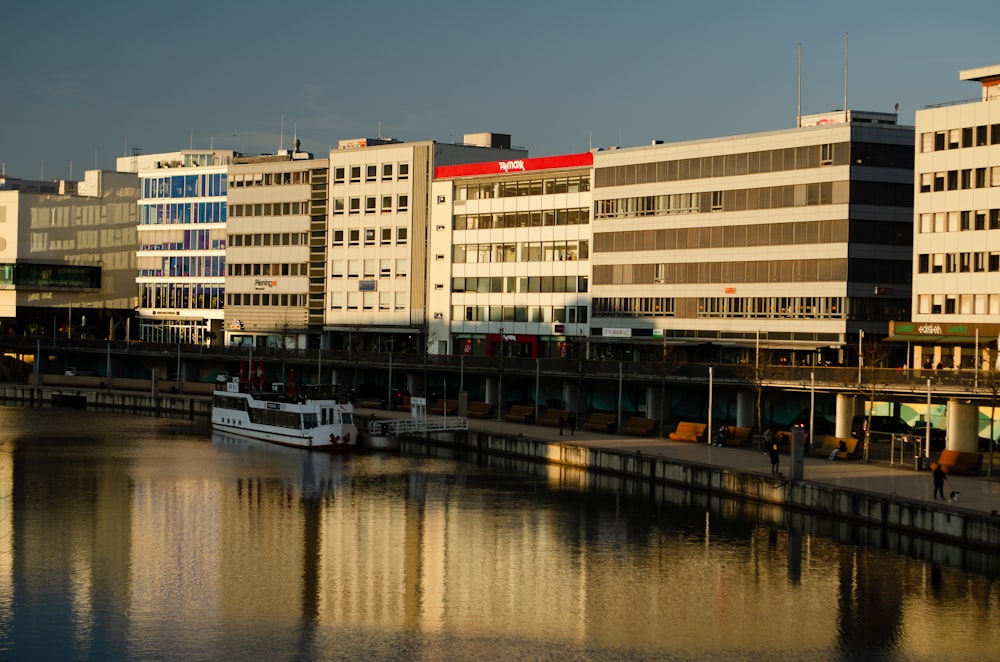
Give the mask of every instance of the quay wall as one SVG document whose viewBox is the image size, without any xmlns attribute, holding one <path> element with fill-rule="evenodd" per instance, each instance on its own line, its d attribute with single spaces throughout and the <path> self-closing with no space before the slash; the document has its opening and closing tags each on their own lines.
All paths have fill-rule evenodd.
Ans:
<svg viewBox="0 0 1000 662">
<path fill-rule="evenodd" d="M 664 485 L 747 499 L 822 516 L 841 518 L 885 530 L 924 536 L 952 543 L 995 549 L 1000 545 L 1000 516 L 964 510 L 951 504 L 947 507 L 932 503 L 801 480 L 795 481 L 715 466 L 684 462 L 656 456 L 548 442 L 535 439 L 470 431 L 467 444 L 482 453 L 513 457 L 583 470 L 589 481 L 599 481 L 601 475 L 611 475 L 628 480 L 647 482 L 651 486 Z"/>
<path fill-rule="evenodd" d="M 155 394 L 141 391 L 115 391 L 55 386 L 38 388 L 28 385 L 0 385 L 0 404 L 10 404 L 34 406 L 72 406 L 82 408 L 92 408 L 96 410 L 194 416 L 210 416 L 212 401 L 210 396 L 165 393 L 159 392 Z"/>
</svg>

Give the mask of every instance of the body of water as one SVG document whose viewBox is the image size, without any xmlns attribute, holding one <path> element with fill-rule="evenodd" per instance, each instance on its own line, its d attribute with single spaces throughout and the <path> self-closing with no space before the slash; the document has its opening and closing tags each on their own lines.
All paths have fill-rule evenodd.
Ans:
<svg viewBox="0 0 1000 662">
<path fill-rule="evenodd" d="M 767 517 L 619 497 L 612 493 L 570 487 L 563 470 L 546 467 L 500 467 L 426 456 L 313 453 L 213 435 L 205 423 L 78 411 L 6 407 L 0 418 L 0 660 L 420 660 L 981 659 L 1000 656 L 1000 595 L 994 576 L 795 530 L 778 508 Z"/>
</svg>

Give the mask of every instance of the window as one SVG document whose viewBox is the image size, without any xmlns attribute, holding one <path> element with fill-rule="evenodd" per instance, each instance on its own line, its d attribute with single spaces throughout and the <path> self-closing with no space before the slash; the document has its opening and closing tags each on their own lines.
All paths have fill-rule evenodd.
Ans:
<svg viewBox="0 0 1000 662">
<path fill-rule="evenodd" d="M 344 230 L 339 229 L 333 231 L 333 235 L 332 246 L 343 246 L 344 242 Z"/>
<path fill-rule="evenodd" d="M 368 214 L 376 212 L 376 196 L 367 196 L 365 202 L 365 213 Z"/>
<path fill-rule="evenodd" d="M 365 278 L 372 278 L 375 276 L 376 264 L 376 260 L 372 259 L 365 259 L 363 263 L 364 270 L 363 274 Z"/>
<path fill-rule="evenodd" d="M 348 260 L 347 275 L 350 278 L 357 278 L 360 271 L 361 265 L 361 260 Z"/>
<path fill-rule="evenodd" d="M 383 164 L 382 171 L 382 180 L 391 180 L 393 173 L 393 164 Z"/>
<path fill-rule="evenodd" d="M 396 259 L 396 278 L 403 278 L 407 277 L 408 273 L 408 269 L 409 259 Z"/>
<path fill-rule="evenodd" d="M 330 308 L 337 310 L 343 309 L 344 296 L 342 292 L 331 292 L 330 299 Z"/>
<path fill-rule="evenodd" d="M 338 198 L 333 198 L 333 215 L 341 215 L 345 213 L 345 199 L 341 197 L 336 197 Z"/>
<path fill-rule="evenodd" d="M 356 197 L 351 197 L 349 203 L 349 214 L 358 214 L 360 211 L 360 198 Z"/>
<path fill-rule="evenodd" d="M 392 228 L 381 228 L 381 239 L 380 243 L 383 245 L 390 245 L 392 241 Z"/>
<path fill-rule="evenodd" d="M 379 267 L 379 276 L 384 278 L 385 277 L 389 277 L 391 274 L 391 259 L 381 259 Z"/>
<path fill-rule="evenodd" d="M 343 278 L 346 266 L 345 261 L 341 260 L 331 260 L 331 266 L 330 270 L 331 278 Z"/>
<path fill-rule="evenodd" d="M 392 211 L 392 195 L 382 195 L 381 210 L 383 213 Z"/>
<path fill-rule="evenodd" d="M 360 242 L 360 229 L 349 229 L 349 246 L 358 246 Z"/>
<path fill-rule="evenodd" d="M 400 163 L 398 166 L 398 179 L 408 179 L 409 171 L 409 163 Z"/>
<path fill-rule="evenodd" d="M 365 245 L 371 246 L 375 244 L 375 228 L 365 228 Z"/>
<path fill-rule="evenodd" d="M 369 164 L 366 168 L 366 181 L 375 181 L 377 177 L 377 165 L 373 164 Z"/>
<path fill-rule="evenodd" d="M 397 244 L 408 244 L 408 229 L 404 227 L 399 227 L 401 228 L 397 228 Z"/>
<path fill-rule="evenodd" d="M 397 209 L 400 211 L 406 211 L 408 208 L 408 195 L 398 195 L 398 202 Z"/>
<path fill-rule="evenodd" d="M 345 180 L 345 168 L 341 166 L 342 167 L 334 167 L 334 183 L 343 183 Z"/>
<path fill-rule="evenodd" d="M 357 166 L 350 166 L 350 182 L 360 182 L 361 172 L 361 168 L 358 164 Z"/>
</svg>

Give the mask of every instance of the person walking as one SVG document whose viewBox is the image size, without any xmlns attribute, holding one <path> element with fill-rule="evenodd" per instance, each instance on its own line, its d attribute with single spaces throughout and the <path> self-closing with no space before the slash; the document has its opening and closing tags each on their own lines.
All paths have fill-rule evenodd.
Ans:
<svg viewBox="0 0 1000 662">
<path fill-rule="evenodd" d="M 559 435 L 562 436 L 563 434 L 565 423 L 565 418 L 563 414 L 560 414 L 558 418 Z"/>
<path fill-rule="evenodd" d="M 933 471 L 934 495 L 934 500 L 937 500 L 940 493 L 940 500 L 945 500 L 944 491 L 944 484 L 947 478 L 940 464 L 937 464 Z"/>
<path fill-rule="evenodd" d="M 568 415 L 568 422 L 569 430 L 572 437 L 575 432 L 577 422 L 577 418 L 574 412 L 570 412 Z"/>
<path fill-rule="evenodd" d="M 768 454 L 770 458 L 772 475 L 779 475 L 779 463 L 780 457 L 778 444 L 776 440 L 772 440 L 771 444 L 768 449 Z"/>
</svg>

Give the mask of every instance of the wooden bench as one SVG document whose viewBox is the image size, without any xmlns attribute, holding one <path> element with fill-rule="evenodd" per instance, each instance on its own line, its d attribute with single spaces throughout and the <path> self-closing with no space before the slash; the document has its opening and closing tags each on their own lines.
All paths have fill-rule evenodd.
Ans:
<svg viewBox="0 0 1000 662">
<path fill-rule="evenodd" d="M 493 403 L 473 401 L 468 403 L 468 405 L 466 413 L 467 417 L 481 419 L 490 417 L 493 413 L 494 407 Z"/>
<path fill-rule="evenodd" d="M 932 464 L 932 469 L 936 466 L 940 466 L 945 473 L 955 475 L 973 475 L 977 474 L 981 471 L 983 458 L 982 453 L 967 452 L 963 452 L 951 450 L 943 450 L 940 455 L 937 463 Z"/>
<path fill-rule="evenodd" d="M 636 416 L 631 416 L 622 427 L 621 432 L 629 435 L 646 437 L 654 435 L 658 420 Z"/>
<path fill-rule="evenodd" d="M 855 460 L 859 459 L 859 451 L 862 446 L 859 439 L 852 437 L 838 437 L 830 435 L 816 437 L 822 443 L 813 452 L 814 456 L 829 459 L 834 449 L 839 448 L 840 441 L 844 443 L 846 447 L 846 451 L 842 451 L 837 454 L 836 459 L 841 460 Z"/>
<path fill-rule="evenodd" d="M 534 414 L 534 406 L 524 405 L 512 405 L 508 413 L 503 416 L 504 421 L 525 424 L 529 424 Z"/>
<path fill-rule="evenodd" d="M 457 400 L 450 400 L 442 398 L 437 400 L 433 406 L 429 410 L 428 414 L 443 416 L 445 415 L 452 416 L 456 415 L 458 410 L 458 404 Z"/>
<path fill-rule="evenodd" d="M 742 447 L 750 445 L 751 428 L 739 426 L 726 426 L 728 431 L 727 435 L 722 441 L 722 445 L 729 447 Z"/>
<path fill-rule="evenodd" d="M 707 424 L 682 421 L 678 423 L 676 429 L 668 435 L 669 439 L 674 440 L 685 441 L 697 443 L 705 440 L 705 435 Z"/>
<path fill-rule="evenodd" d="M 591 431 L 610 434 L 613 433 L 617 420 L 617 415 L 609 413 L 592 413 L 587 422 L 582 425 L 583 429 Z"/>
<path fill-rule="evenodd" d="M 562 409 L 547 408 L 545 412 L 540 416 L 537 422 L 538 424 L 553 427 L 559 427 L 559 418 L 562 417 L 564 426 L 568 418 L 568 410 Z"/>
</svg>

